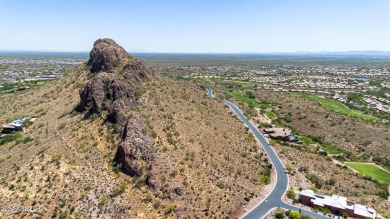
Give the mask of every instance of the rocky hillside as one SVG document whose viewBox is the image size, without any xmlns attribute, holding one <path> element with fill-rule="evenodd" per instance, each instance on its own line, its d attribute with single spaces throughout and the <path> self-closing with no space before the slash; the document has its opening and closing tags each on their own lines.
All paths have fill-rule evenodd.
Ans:
<svg viewBox="0 0 390 219">
<path fill-rule="evenodd" d="M 128 174 L 139 177 L 144 175 L 147 170 L 152 171 L 152 162 L 154 161 L 156 150 L 149 135 L 140 131 L 143 129 L 139 117 L 129 117 L 128 112 L 139 105 L 140 90 L 141 88 L 140 83 L 146 81 L 153 76 L 148 66 L 143 62 L 132 57 L 120 46 L 110 39 L 99 39 L 94 44 L 87 66 L 91 68 L 91 77 L 84 88 L 80 89 L 80 100 L 79 109 L 83 111 L 88 109 L 87 116 L 94 114 L 107 114 L 105 120 L 116 125 L 117 130 L 121 133 L 121 140 L 115 159 L 121 166 L 123 171 Z M 150 181 L 151 177 L 147 177 L 147 184 L 153 186 Z"/>
<path fill-rule="evenodd" d="M 107 119 L 111 122 L 123 125 L 127 123 L 127 111 L 135 107 L 140 94 L 138 93 L 136 84 L 146 80 L 151 76 L 151 72 L 147 65 L 131 56 L 111 39 L 99 39 L 94 44 L 94 46 L 90 54 L 90 58 L 87 64 L 90 69 L 92 76 L 87 83 L 85 87 L 80 90 L 80 109 L 84 111 L 87 107 L 90 113 L 102 113 L 103 110 L 108 112 Z"/>
<path fill-rule="evenodd" d="M 75 68 L 64 77 L 38 88 L 0 96 L 0 122 L 25 115 L 38 118 L 23 133 L 0 145 L 0 204 L 7 206 L 34 206 L 34 212 L 0 212 L 0 217 L 33 218 L 201 218 L 234 218 L 243 212 L 243 206 L 264 192 L 270 173 L 268 161 L 261 149 L 241 123 L 222 103 L 205 98 L 205 91 L 187 82 L 170 79 L 151 72 L 143 62 L 127 54 L 125 50 L 110 39 L 101 39 L 95 42 L 88 61 Z"/>
</svg>

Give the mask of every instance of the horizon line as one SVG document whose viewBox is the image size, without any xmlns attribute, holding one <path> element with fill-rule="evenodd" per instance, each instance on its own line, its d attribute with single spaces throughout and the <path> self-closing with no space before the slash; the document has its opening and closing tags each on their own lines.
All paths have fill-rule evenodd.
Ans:
<svg viewBox="0 0 390 219">
<path fill-rule="evenodd" d="M 132 53 L 139 54 L 313 54 L 336 53 L 390 53 L 390 51 L 380 50 L 360 50 L 340 51 L 294 51 L 286 52 L 288 51 L 272 52 L 164 52 L 134 51 L 128 50 L 130 51 L 125 51 L 130 54 Z M 80 51 L 74 50 L 76 51 L 56 50 L 0 50 L 0 53 L 24 53 L 22 52 L 29 53 L 90 53 L 90 51 Z"/>
</svg>

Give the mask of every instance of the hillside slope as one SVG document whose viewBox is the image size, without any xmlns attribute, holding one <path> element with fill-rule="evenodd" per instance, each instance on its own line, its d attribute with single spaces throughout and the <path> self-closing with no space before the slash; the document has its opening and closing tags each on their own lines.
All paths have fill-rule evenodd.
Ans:
<svg viewBox="0 0 390 219">
<path fill-rule="evenodd" d="M 93 68 L 93 60 L 75 68 L 64 77 L 41 87 L 22 92 L 0 96 L 0 122 L 23 115 L 38 117 L 36 121 L 16 140 L 0 145 L 0 203 L 5 206 L 33 206 L 37 209 L 32 212 L 1 212 L 1 217 L 34 218 L 58 218 L 62 217 L 79 218 L 130 218 L 223 217 L 234 215 L 253 197 L 262 193 L 265 176 L 269 174 L 266 157 L 255 154 L 261 149 L 243 126 L 222 103 L 205 98 L 205 91 L 185 82 L 177 81 L 157 75 L 149 77 L 145 80 L 118 78 L 118 84 L 132 82 L 137 97 L 112 98 L 106 92 L 102 100 L 103 106 L 100 111 L 94 111 L 93 98 L 86 98 L 82 102 L 85 91 L 100 71 L 120 73 L 115 69 L 125 69 L 126 61 L 122 60 L 123 56 L 119 55 L 120 62 Z M 126 163 L 118 158 L 119 148 L 127 147 L 130 141 L 141 150 L 135 164 L 140 172 L 127 171 L 135 168 L 126 169 Z M 150 152 L 142 153 L 145 145 L 136 143 L 145 135 L 149 140 L 144 139 L 153 150 L 153 160 L 146 159 Z M 122 115 L 112 117 L 113 106 L 118 99 Z M 134 100 L 136 104 L 125 106 L 123 101 Z M 103 85 L 105 93 L 107 87 Z"/>
</svg>

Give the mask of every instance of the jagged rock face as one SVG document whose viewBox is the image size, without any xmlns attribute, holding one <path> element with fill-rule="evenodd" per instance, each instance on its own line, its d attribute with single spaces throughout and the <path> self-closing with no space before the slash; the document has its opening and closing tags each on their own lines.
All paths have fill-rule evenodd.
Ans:
<svg viewBox="0 0 390 219">
<path fill-rule="evenodd" d="M 80 89 L 80 101 L 79 108 L 82 110 L 89 109 L 89 113 L 102 113 L 104 110 L 108 112 L 107 120 L 117 124 L 124 128 L 120 145 L 118 147 L 115 160 L 122 164 L 122 168 L 124 172 L 130 175 L 143 176 L 152 188 L 158 184 L 158 179 L 152 174 L 156 171 L 153 166 L 156 150 L 149 135 L 142 133 L 143 123 L 139 117 L 133 118 L 129 118 L 127 114 L 129 110 L 137 106 L 139 95 L 137 91 L 143 81 L 147 80 L 153 74 L 145 63 L 130 56 L 125 50 L 110 39 L 100 39 L 95 42 L 87 65 L 91 67 L 91 70 L 94 74 L 87 83 L 84 88 Z"/>
<path fill-rule="evenodd" d="M 126 112 L 137 105 L 137 101 L 136 84 L 146 80 L 151 76 L 151 72 L 147 65 L 143 62 L 134 58 L 127 54 L 125 50 L 110 39 L 99 39 L 94 44 L 88 63 L 92 70 L 90 71 L 98 73 L 90 79 L 84 88 L 80 90 L 80 109 L 83 110 L 88 107 L 91 113 L 100 113 L 104 110 L 108 110 L 109 113 L 108 118 L 112 123 L 118 123 L 123 126 L 126 122 Z M 115 68 L 116 73 L 112 72 Z"/>
<path fill-rule="evenodd" d="M 95 113 L 101 113 L 103 108 L 103 104 L 106 97 L 106 93 L 105 89 L 104 89 L 110 81 L 110 76 L 106 73 L 101 73 L 92 78 L 87 83 L 85 87 L 80 90 L 80 106 L 82 109 L 86 108 L 90 108 L 90 112 Z"/>
<path fill-rule="evenodd" d="M 119 145 L 116 156 L 118 161 L 122 164 L 122 168 L 125 173 L 132 175 L 140 176 L 146 173 L 147 170 L 151 170 L 151 165 L 155 158 L 156 149 L 153 145 L 152 141 L 150 137 L 142 133 L 141 124 L 134 118 L 128 120 L 122 135 L 122 143 Z"/>
<path fill-rule="evenodd" d="M 94 43 L 94 47 L 90 53 L 90 58 L 88 64 L 92 67 L 91 72 L 99 72 L 103 71 L 110 72 L 115 68 L 119 66 L 124 61 L 129 58 L 129 56 L 125 49 L 118 45 L 114 40 L 105 38 L 103 39 L 99 39 Z"/>
</svg>

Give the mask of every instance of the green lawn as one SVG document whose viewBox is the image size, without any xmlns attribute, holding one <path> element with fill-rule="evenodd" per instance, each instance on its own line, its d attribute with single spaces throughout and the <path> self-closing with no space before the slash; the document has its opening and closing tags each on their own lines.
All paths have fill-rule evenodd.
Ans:
<svg viewBox="0 0 390 219">
<path fill-rule="evenodd" d="M 272 109 L 272 108 L 269 104 L 259 103 L 256 102 L 256 99 L 251 98 L 243 96 L 244 93 L 243 92 L 235 91 L 233 92 L 231 92 L 230 95 L 234 97 L 233 98 L 237 100 L 247 104 L 253 107 L 259 108 L 262 109 Z"/>
<path fill-rule="evenodd" d="M 272 120 L 276 118 L 276 115 L 272 112 L 264 112 L 264 113 L 268 118 Z"/>
<path fill-rule="evenodd" d="M 299 140 L 303 142 L 305 145 L 315 144 L 317 143 L 310 138 L 305 136 L 297 136 Z"/>
<path fill-rule="evenodd" d="M 390 184 L 390 172 L 384 170 L 373 164 L 359 163 L 346 162 L 345 165 L 352 168 L 353 169 L 364 175 L 372 177 L 372 178 L 377 180 L 382 183 L 385 183 Z"/>
<path fill-rule="evenodd" d="M 289 128 L 280 124 L 275 124 L 275 128 L 287 128 L 287 129 Z"/>
<path fill-rule="evenodd" d="M 329 154 L 342 154 L 342 152 L 336 149 L 337 148 L 329 147 L 323 147 L 322 149 Z"/>
<path fill-rule="evenodd" d="M 257 85 L 247 84 L 249 85 L 242 85 L 241 87 L 244 89 L 253 89 L 257 88 Z"/>
<path fill-rule="evenodd" d="M 346 106 L 341 103 L 334 101 L 322 98 L 315 95 L 309 94 L 298 93 L 294 93 L 294 95 L 300 96 L 311 99 L 318 102 L 323 106 L 333 110 L 341 113 L 347 115 L 354 117 L 361 118 L 369 120 L 378 120 L 378 118 L 374 117 L 369 115 L 363 114 L 355 110 L 347 108 Z"/>
</svg>

